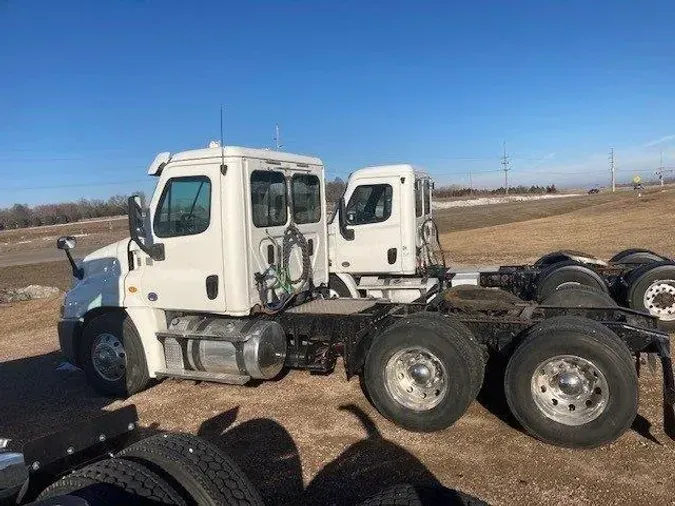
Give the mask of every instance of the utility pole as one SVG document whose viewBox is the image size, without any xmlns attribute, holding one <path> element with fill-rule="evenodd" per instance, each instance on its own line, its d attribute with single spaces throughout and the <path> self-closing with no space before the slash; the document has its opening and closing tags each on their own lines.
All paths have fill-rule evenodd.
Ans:
<svg viewBox="0 0 675 506">
<path fill-rule="evenodd" d="M 663 173 L 664 175 L 663 156 L 663 152 L 661 149 L 660 154 L 660 164 L 658 173 L 660 182 L 660 186 L 663 187 L 664 185 L 664 178 Z"/>
<path fill-rule="evenodd" d="M 614 149 L 612 146 L 610 149 L 610 164 L 611 176 L 612 192 L 616 192 L 615 170 L 615 164 Z"/>
<path fill-rule="evenodd" d="M 505 194 L 508 195 L 509 191 L 508 173 L 510 169 L 510 161 L 506 149 L 506 143 L 504 140 L 503 145 L 503 153 L 502 160 L 501 164 L 503 168 L 505 181 Z"/>
<path fill-rule="evenodd" d="M 280 136 L 280 129 L 278 124 L 276 124 L 275 127 L 275 139 L 276 148 L 277 150 L 281 149 L 282 146 Z"/>
<path fill-rule="evenodd" d="M 473 186 L 472 177 L 472 173 L 473 172 L 469 171 L 470 189 L 470 195 L 473 195 Z"/>
</svg>

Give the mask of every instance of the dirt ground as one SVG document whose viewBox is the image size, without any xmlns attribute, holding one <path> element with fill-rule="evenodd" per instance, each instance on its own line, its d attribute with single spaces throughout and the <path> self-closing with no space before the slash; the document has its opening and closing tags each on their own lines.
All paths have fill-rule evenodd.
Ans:
<svg viewBox="0 0 675 506">
<path fill-rule="evenodd" d="M 15 444 L 90 416 L 128 404 L 136 404 L 144 428 L 195 432 L 214 440 L 237 460 L 261 491 L 268 504 L 321 504 L 363 497 L 384 485 L 399 482 L 432 483 L 437 481 L 495 504 L 675 504 L 675 444 L 662 433 L 660 373 L 645 372 L 640 380 L 640 411 L 632 429 L 615 443 L 599 449 L 582 451 L 563 449 L 540 443 L 516 428 L 501 401 L 498 382 L 489 382 L 479 399 L 453 427 L 433 434 L 408 433 L 382 418 L 364 397 L 357 379 L 347 382 L 341 369 L 326 377 L 293 370 L 280 380 L 243 387 L 168 380 L 124 402 L 100 398 L 86 386 L 80 370 L 57 370 L 62 362 L 55 330 L 60 302 L 59 298 L 1 306 L 2 328 L 0 335 L 0 392 L 3 408 L 0 412 L 0 433 L 16 438 Z M 675 238 L 669 226 L 675 216 L 675 190 L 636 196 L 632 195 L 582 197 L 555 201 L 496 205 L 489 209 L 451 209 L 439 214 L 443 243 L 454 262 L 491 264 L 522 262 L 552 250 L 565 247 L 589 251 L 603 257 L 627 246 L 649 247 L 666 254 L 675 254 Z M 49 264 L 0 268 L 0 287 L 37 282 L 65 287 L 69 283 L 67 264 L 62 261 Z M 582 202 L 570 208 L 557 208 L 566 200 Z"/>
</svg>

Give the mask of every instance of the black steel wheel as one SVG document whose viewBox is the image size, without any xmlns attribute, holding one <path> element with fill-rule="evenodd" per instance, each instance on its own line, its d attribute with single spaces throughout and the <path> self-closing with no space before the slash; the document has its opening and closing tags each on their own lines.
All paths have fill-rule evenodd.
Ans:
<svg viewBox="0 0 675 506">
<path fill-rule="evenodd" d="M 99 461 L 72 473 L 60 479 L 48 487 L 40 494 L 39 499 L 46 499 L 66 495 L 74 495 L 86 499 L 90 504 L 98 506 L 139 505 L 187 505 L 186 501 L 165 479 L 146 467 L 138 463 L 115 458 Z"/>
<path fill-rule="evenodd" d="M 589 267 L 574 261 L 568 260 L 554 264 L 540 272 L 536 280 L 536 301 L 543 301 L 555 292 L 561 286 L 569 283 L 590 286 L 602 291 L 608 294 L 608 288 L 604 280 L 599 274 Z"/>
<path fill-rule="evenodd" d="M 114 312 L 101 315 L 88 323 L 84 328 L 79 350 L 81 363 L 88 380 L 95 390 L 104 395 L 119 397 L 126 397 L 144 390 L 151 384 L 144 352 L 140 337 L 130 318 L 123 312 Z"/>
<path fill-rule="evenodd" d="M 199 437 L 187 434 L 160 434 L 140 441 L 121 451 L 119 457 L 143 464 L 161 475 L 181 491 L 188 503 L 203 506 L 262 506 L 263 502 L 259 493 L 238 465 L 228 456 L 213 444 Z"/>
<path fill-rule="evenodd" d="M 633 271 L 627 276 L 626 281 L 628 285 L 627 296 L 627 303 L 630 308 L 647 312 L 658 318 L 660 327 L 666 330 L 675 330 L 675 264 L 668 261 L 644 265 Z"/>
<path fill-rule="evenodd" d="M 617 306 L 616 302 L 606 293 L 594 287 L 575 283 L 568 283 L 557 288 L 554 292 L 541 302 L 542 305 L 565 307 L 590 307 L 594 308 L 613 307 Z"/>
<path fill-rule="evenodd" d="M 547 443 L 566 447 L 583 448 L 596 447 L 614 441 L 630 427 L 637 413 L 638 401 L 637 375 L 632 357 L 627 347 L 613 332 L 594 320 L 571 316 L 562 316 L 546 320 L 528 330 L 508 362 L 504 380 L 506 399 L 513 414 L 527 432 Z"/>
<path fill-rule="evenodd" d="M 430 432 L 448 427 L 461 417 L 476 396 L 479 388 L 478 377 L 482 380 L 484 366 L 476 351 L 477 344 L 459 326 L 442 324 L 414 314 L 389 327 L 376 337 L 367 355 L 364 370 L 365 385 L 372 402 L 382 415 L 408 430 Z"/>
</svg>

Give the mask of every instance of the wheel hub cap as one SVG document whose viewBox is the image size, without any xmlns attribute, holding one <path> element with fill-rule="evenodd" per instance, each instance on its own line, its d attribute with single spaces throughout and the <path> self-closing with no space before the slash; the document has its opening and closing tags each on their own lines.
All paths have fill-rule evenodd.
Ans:
<svg viewBox="0 0 675 506">
<path fill-rule="evenodd" d="M 675 320 L 675 280 L 658 280 L 651 284 L 647 289 L 644 295 L 643 300 L 645 308 L 653 315 L 662 320 Z"/>
<path fill-rule="evenodd" d="M 93 343 L 91 353 L 93 366 L 96 372 L 103 378 L 109 381 L 117 381 L 124 376 L 126 368 L 126 354 L 123 346 L 120 340 L 112 334 L 105 333 L 96 337 Z"/>
<path fill-rule="evenodd" d="M 535 404 L 542 413 L 549 418 L 564 425 L 576 426 L 585 424 L 595 419 L 603 413 L 609 400 L 609 386 L 603 373 L 594 363 L 581 357 L 572 355 L 559 355 L 541 362 L 536 368 L 531 380 L 531 390 Z"/>
<path fill-rule="evenodd" d="M 438 405 L 446 395 L 448 387 L 447 374 L 443 365 L 438 357 L 425 348 L 411 347 L 396 352 L 388 361 L 385 367 L 385 387 L 394 400 L 405 407 L 417 411 L 426 411 Z"/>
</svg>

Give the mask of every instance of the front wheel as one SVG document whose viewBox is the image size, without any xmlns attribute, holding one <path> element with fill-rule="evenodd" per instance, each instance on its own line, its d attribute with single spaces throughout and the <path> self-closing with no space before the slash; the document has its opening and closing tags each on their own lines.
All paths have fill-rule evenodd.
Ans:
<svg viewBox="0 0 675 506">
<path fill-rule="evenodd" d="M 87 324 L 83 331 L 83 337 L 80 348 L 81 362 L 88 381 L 96 391 L 104 395 L 118 397 L 127 397 L 143 390 L 149 386 L 151 381 L 148 372 L 147 364 L 141 340 L 135 327 L 126 313 L 115 312 L 105 314 L 96 318 Z"/>
<path fill-rule="evenodd" d="M 624 343 L 611 331 L 598 322 L 580 317 L 563 316 L 546 320 L 530 329 L 508 362 L 504 380 L 506 399 L 513 414 L 527 432 L 546 442 L 564 447 L 585 448 L 596 447 L 614 441 L 630 427 L 637 413 L 638 401 L 637 375 L 630 352 Z"/>
<path fill-rule="evenodd" d="M 459 327 L 442 325 L 421 317 L 411 317 L 393 325 L 376 337 L 366 358 L 364 377 L 367 391 L 373 403 L 380 413 L 397 424 L 411 431 L 430 432 L 446 428 L 460 418 L 476 396 L 485 366 L 474 348 L 478 345 Z"/>
</svg>

